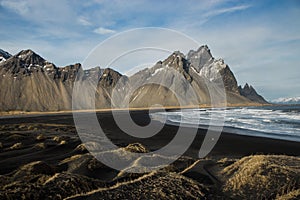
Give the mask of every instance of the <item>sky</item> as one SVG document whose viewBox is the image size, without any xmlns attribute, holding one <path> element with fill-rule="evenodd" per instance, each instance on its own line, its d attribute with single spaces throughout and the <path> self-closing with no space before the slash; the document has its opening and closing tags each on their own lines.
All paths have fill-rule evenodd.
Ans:
<svg viewBox="0 0 300 200">
<path fill-rule="evenodd" d="M 88 0 L 84 1 L 78 0 L 0 0 L 0 48 L 14 55 L 23 49 L 32 49 L 43 57 L 59 66 L 63 66 L 78 62 L 82 63 L 91 51 L 100 43 L 120 32 L 136 28 L 149 27 L 158 27 L 176 30 L 194 39 L 200 44 L 207 44 L 215 58 L 223 58 L 234 73 L 239 84 L 243 85 L 247 82 L 268 100 L 284 97 L 300 96 L 300 72 L 299 68 L 300 58 L 300 0 L 259 0 L 255 1 L 215 0 L 169 0 L 164 1 L 154 0 Z"/>
</svg>

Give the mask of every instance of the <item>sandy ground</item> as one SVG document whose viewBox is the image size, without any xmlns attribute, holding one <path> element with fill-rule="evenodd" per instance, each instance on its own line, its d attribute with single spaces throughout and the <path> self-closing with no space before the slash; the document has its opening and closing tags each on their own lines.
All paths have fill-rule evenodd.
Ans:
<svg viewBox="0 0 300 200">
<path fill-rule="evenodd" d="M 139 111 L 143 111 L 151 109 L 154 110 L 161 109 L 161 107 L 154 107 L 148 108 L 144 107 L 140 107 L 134 108 L 136 107 L 133 107 L 129 108 L 113 108 L 115 109 L 109 108 L 100 109 L 88 110 L 73 110 L 53 111 L 42 111 L 44 112 L 36 111 L 0 111 L 0 116 L 7 117 L 11 116 L 14 117 L 22 116 L 43 115 L 50 115 L 65 114 L 69 114 L 75 112 L 108 112 L 112 110 L 120 111 L 124 110 Z M 211 105 L 203 104 L 199 105 L 195 105 L 185 106 L 177 107 L 179 106 L 164 106 L 163 108 L 166 110 L 188 109 L 195 108 L 211 108 Z M 220 107 L 235 107 L 256 106 L 266 106 L 271 104 L 269 104 L 250 103 L 246 105 L 244 104 L 222 104 L 218 106 Z M 216 104 L 214 107 L 218 107 Z"/>
<path fill-rule="evenodd" d="M 42 115 L 38 114 L 25 117 L 0 118 L 0 199 L 87 199 L 122 199 L 126 198 L 143 199 L 222 199 L 227 198 L 242 199 L 264 198 L 269 197 L 270 199 L 300 197 L 299 166 L 300 143 L 296 142 L 285 141 L 238 135 L 223 132 L 215 147 L 206 158 L 198 159 L 198 152 L 206 133 L 206 129 L 198 129 L 196 138 L 190 147 L 180 159 L 165 168 L 141 174 L 129 173 L 112 169 L 97 161 L 86 149 L 79 138 L 75 128 L 72 113 Z M 111 112 L 108 110 L 97 113 L 99 122 L 108 138 L 120 147 L 120 151 L 106 152 L 113 157 L 124 158 L 124 152 L 138 152 L 142 153 L 159 149 L 169 143 L 177 133 L 178 127 L 169 125 L 165 125 L 161 131 L 153 137 L 144 139 L 132 137 L 120 130 L 113 119 Z M 148 111 L 142 110 L 131 111 L 131 116 L 138 125 L 147 125 L 150 120 Z M 256 181 L 262 181 L 272 176 L 272 180 L 277 180 L 277 176 L 281 178 L 279 182 L 272 183 L 275 187 L 256 188 Z M 128 165 L 128 167 L 135 167 L 143 164 L 136 160 Z M 256 179 L 252 181 L 254 185 L 244 185 L 252 182 L 249 177 L 249 169 Z M 125 113 L 120 111 L 119 117 Z M 252 196 L 245 191 L 251 191 Z M 241 177 L 249 181 L 242 181 Z M 242 169 L 236 166 L 245 166 Z M 190 128 L 183 130 L 188 132 Z M 284 172 L 280 173 L 282 168 Z"/>
</svg>

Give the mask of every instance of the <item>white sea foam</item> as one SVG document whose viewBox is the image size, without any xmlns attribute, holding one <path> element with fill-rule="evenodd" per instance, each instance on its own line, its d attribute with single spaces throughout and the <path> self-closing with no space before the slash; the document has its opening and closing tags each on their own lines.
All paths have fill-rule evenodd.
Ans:
<svg viewBox="0 0 300 200">
<path fill-rule="evenodd" d="M 238 134 L 258 136 L 266 137 L 296 141 L 300 141 L 300 107 L 295 106 L 291 107 L 287 106 L 283 107 L 270 107 L 259 108 L 240 108 L 218 109 L 191 109 L 172 112 L 163 112 L 153 113 L 151 117 L 158 120 L 165 115 L 168 123 L 189 125 L 193 126 L 197 125 L 202 126 L 218 126 L 218 120 L 224 120 L 224 129 Z"/>
</svg>

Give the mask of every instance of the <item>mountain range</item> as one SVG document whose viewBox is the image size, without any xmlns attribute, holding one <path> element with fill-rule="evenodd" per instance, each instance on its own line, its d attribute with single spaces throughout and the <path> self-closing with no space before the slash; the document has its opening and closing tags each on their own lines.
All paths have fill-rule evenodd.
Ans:
<svg viewBox="0 0 300 200">
<path fill-rule="evenodd" d="M 112 103 L 117 107 L 128 107 L 128 104 L 124 104 L 124 100 L 128 101 L 130 107 L 148 107 L 156 104 L 160 104 L 166 106 L 179 106 L 178 96 L 173 93 L 179 94 L 179 97 L 185 100 L 185 105 L 210 105 L 213 97 L 210 93 L 213 91 L 218 95 L 222 96 L 222 92 L 219 88 L 225 88 L 226 102 L 222 102 L 229 105 L 234 104 L 244 105 L 257 104 L 266 104 L 267 102 L 264 98 L 257 93 L 253 87 L 247 84 L 244 87 L 238 86 L 235 76 L 223 59 L 215 59 L 212 55 L 208 47 L 205 45 L 196 50 L 191 50 L 186 56 L 177 50 L 163 61 L 159 61 L 153 66 L 140 71 L 128 77 L 110 68 L 104 68 L 96 67 L 86 70 L 78 63 L 62 67 L 58 67 L 53 63 L 46 60 L 31 50 L 23 50 L 13 56 L 6 51 L 0 50 L 0 111 L 49 111 L 72 110 L 72 95 L 74 84 L 76 79 L 85 82 L 89 80 L 96 81 L 96 89 L 94 95 L 96 108 L 110 108 Z M 84 102 L 76 105 L 76 109 L 86 109 Z M 195 92 L 195 97 L 191 98 L 188 91 L 190 87 Z M 90 96 L 83 100 L 89 101 Z M 116 97 L 112 101 L 112 94 Z M 118 91 L 113 94 L 113 91 Z"/>
<path fill-rule="evenodd" d="M 285 97 L 287 98 L 281 97 L 283 98 L 279 98 L 272 101 L 272 103 L 281 104 L 300 104 L 300 97 Z"/>
</svg>

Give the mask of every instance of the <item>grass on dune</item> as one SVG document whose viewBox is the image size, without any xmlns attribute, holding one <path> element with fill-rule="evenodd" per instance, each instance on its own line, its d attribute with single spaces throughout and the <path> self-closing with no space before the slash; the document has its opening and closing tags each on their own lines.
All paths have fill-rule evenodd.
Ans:
<svg viewBox="0 0 300 200">
<path fill-rule="evenodd" d="M 300 198 L 300 158 L 296 157 L 280 155 L 256 155 L 252 156 L 244 157 L 231 165 L 223 169 L 223 174 L 228 177 L 223 189 L 227 193 L 233 197 L 247 199 L 287 199 Z"/>
</svg>

